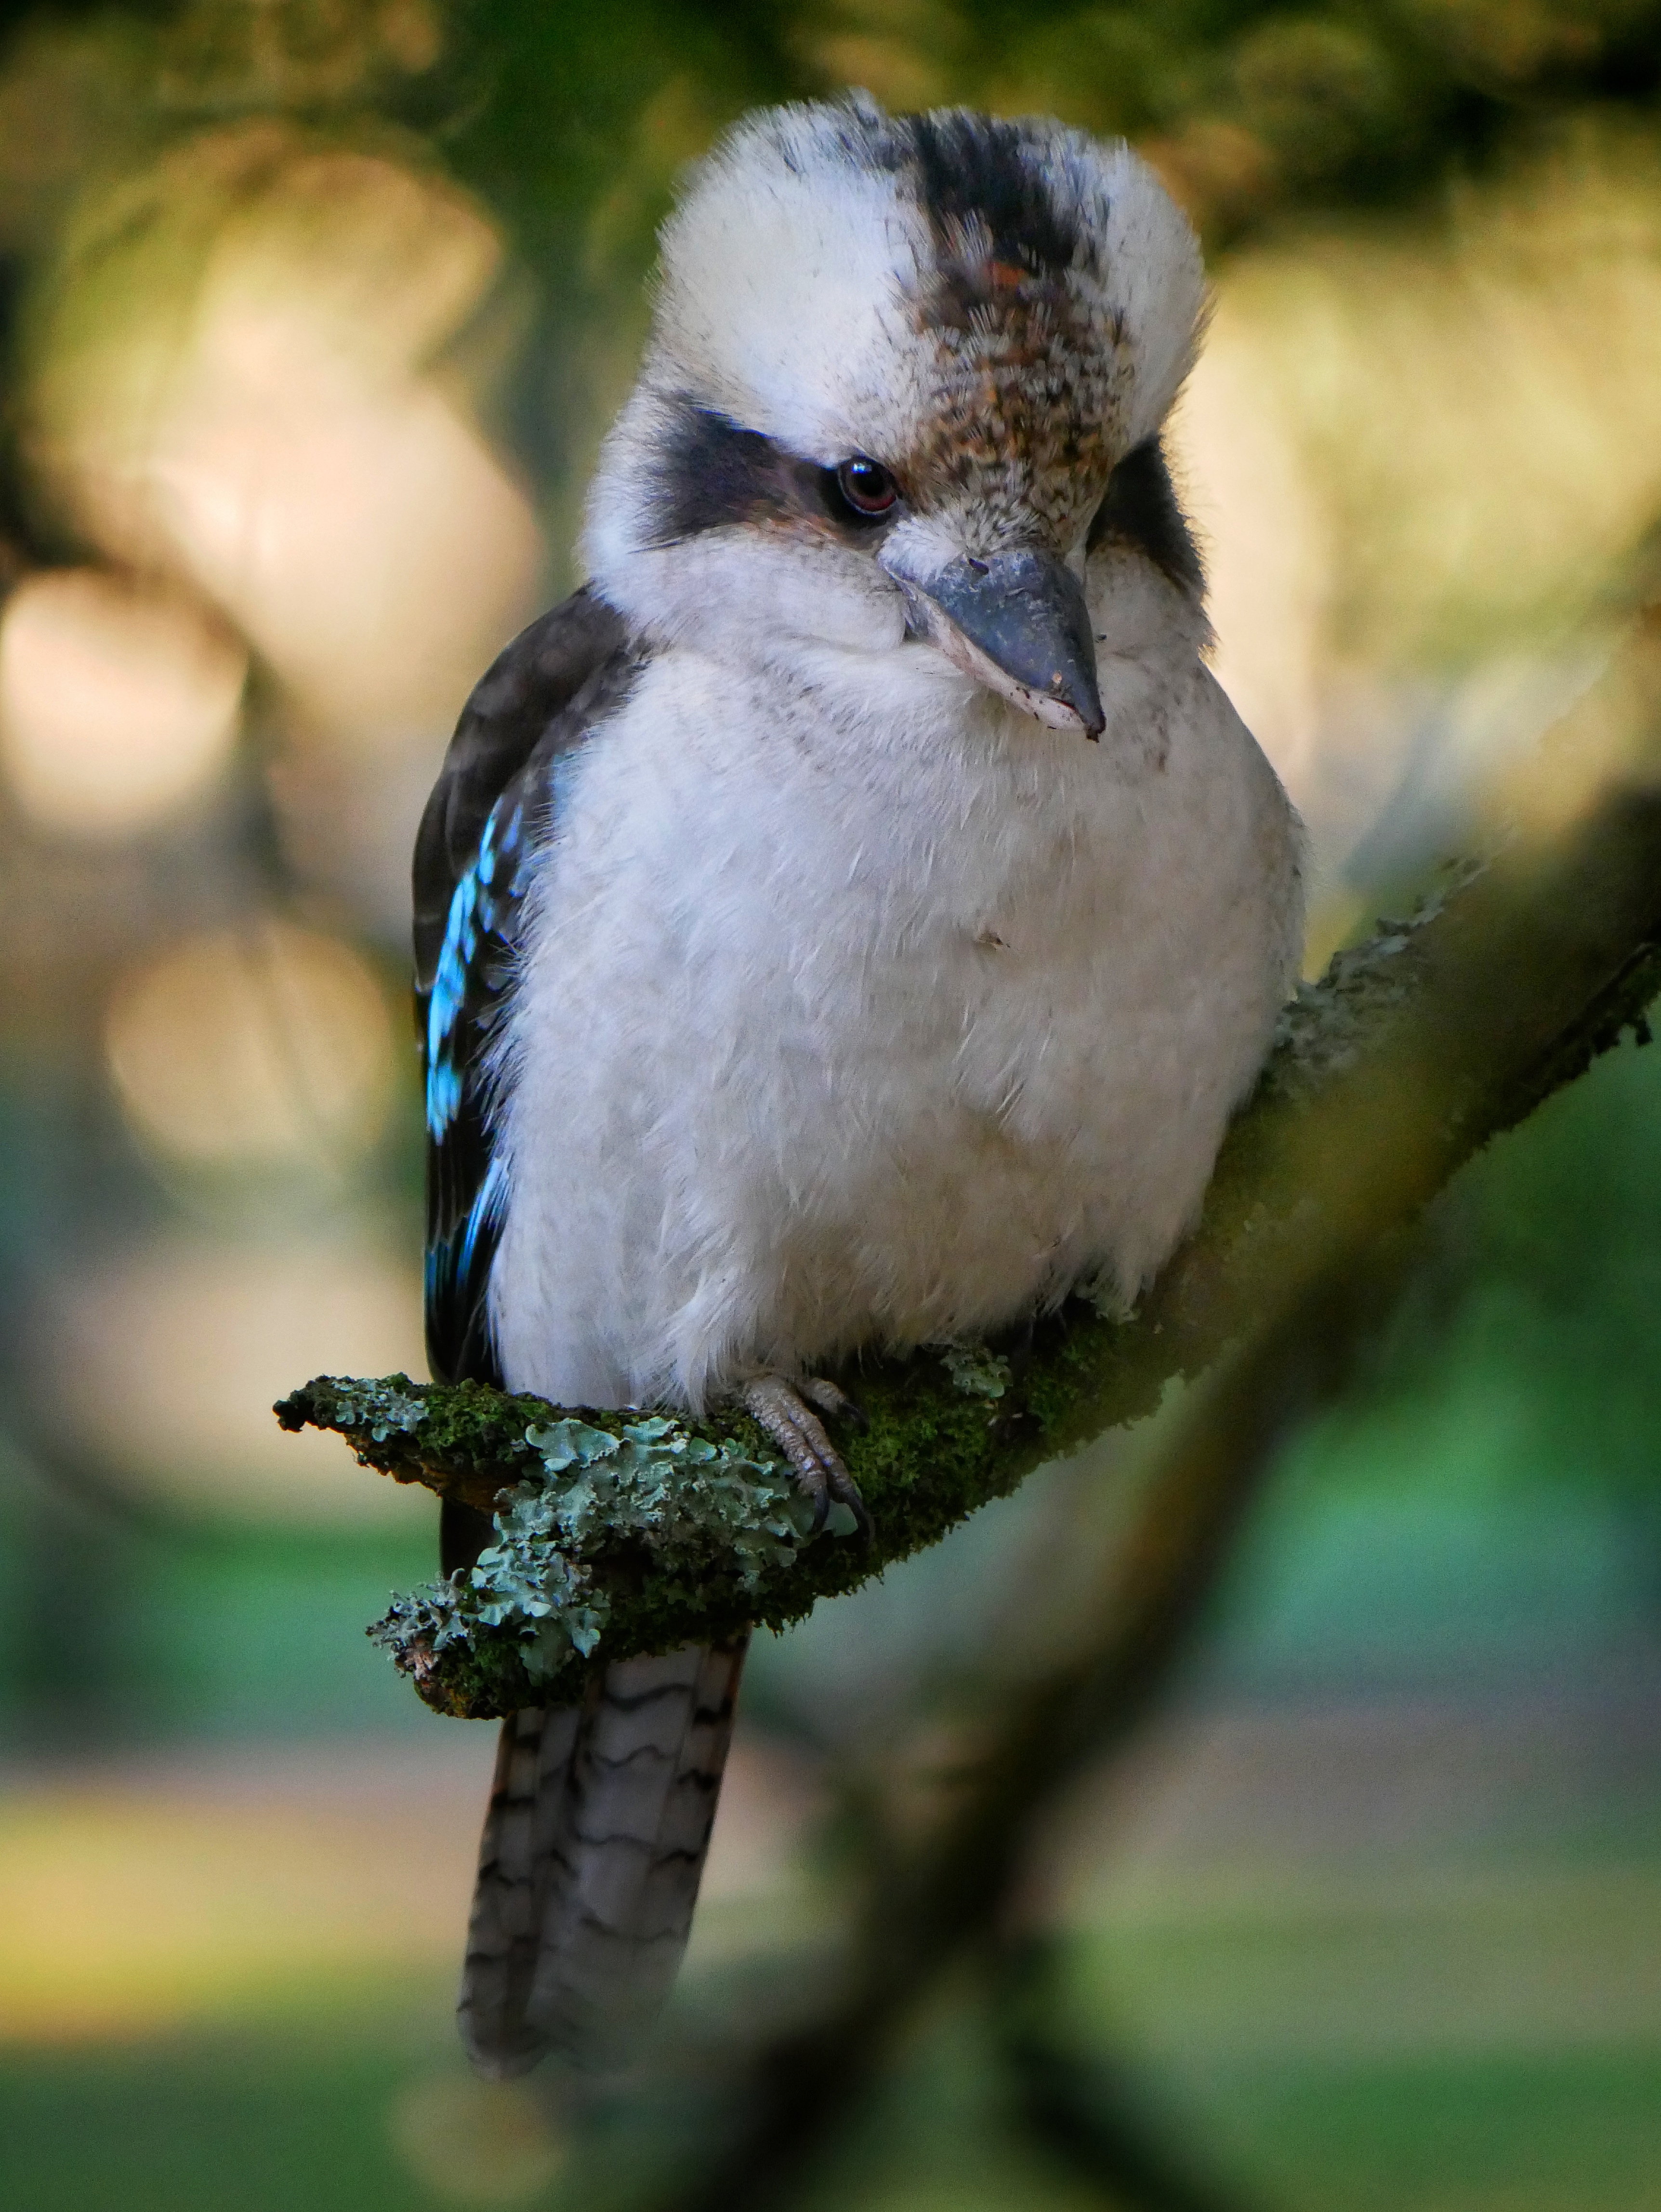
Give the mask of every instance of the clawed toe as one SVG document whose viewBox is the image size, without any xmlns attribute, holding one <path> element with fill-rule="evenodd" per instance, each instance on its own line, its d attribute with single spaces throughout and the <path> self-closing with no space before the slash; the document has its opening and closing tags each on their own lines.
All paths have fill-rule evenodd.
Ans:
<svg viewBox="0 0 1661 2212">
<path fill-rule="evenodd" d="M 798 1392 L 824 1413 L 861 1432 L 869 1428 L 868 1418 L 860 1404 L 828 1378 L 808 1376 L 800 1379 L 795 1386 Z"/>
<path fill-rule="evenodd" d="M 861 1540 L 868 1547 L 874 1540 L 874 1523 L 858 1488 L 838 1455 L 832 1453 L 834 1463 L 829 1480 L 830 1499 L 845 1506 L 853 1516 Z M 858 1425 L 864 1426 L 862 1418 Z"/>
<path fill-rule="evenodd" d="M 835 1385 L 814 1377 L 794 1385 L 773 1374 L 755 1377 L 739 1392 L 740 1402 L 784 1453 L 802 1490 L 814 1505 L 813 1535 L 824 1527 L 832 1502 L 848 1506 L 865 1541 L 870 1542 L 875 1531 L 860 1492 L 817 1415 L 806 1401 L 810 1397 L 824 1412 L 864 1425 L 864 1415 Z"/>
</svg>

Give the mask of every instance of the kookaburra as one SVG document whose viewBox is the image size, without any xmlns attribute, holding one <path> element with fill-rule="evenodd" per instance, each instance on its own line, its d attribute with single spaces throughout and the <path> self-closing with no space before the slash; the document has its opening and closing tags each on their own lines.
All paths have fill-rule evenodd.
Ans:
<svg viewBox="0 0 1661 2212">
<path fill-rule="evenodd" d="M 1055 124 L 945 112 L 900 119 L 860 97 L 749 118 L 698 167 L 665 229 L 652 331 L 638 381 L 602 450 L 581 541 L 589 582 L 506 648 L 466 707 L 422 825 L 414 876 L 430 1152 L 428 1316 L 431 1366 L 576 1407 L 745 1401 L 817 1499 L 858 1503 L 831 1439 L 845 1406 L 818 1371 L 861 1348 L 977 1339 L 1092 1285 L 1134 1299 L 1194 1218 L 1228 1117 L 1256 1072 L 1300 951 L 1299 830 L 1275 775 L 1208 670 L 1202 569 L 1160 446 L 1204 313 L 1202 264 L 1189 225 L 1141 161 Z M 464 2039 L 483 2070 L 509 2074 L 551 2049 L 587 2065 L 613 2063 L 660 2006 L 684 1948 L 744 1656 L 739 1644 L 613 1662 L 579 1709 L 522 1711 L 504 1725 L 459 2002 Z M 447 1508 L 446 1571 L 465 1571 L 489 1525 Z"/>
</svg>

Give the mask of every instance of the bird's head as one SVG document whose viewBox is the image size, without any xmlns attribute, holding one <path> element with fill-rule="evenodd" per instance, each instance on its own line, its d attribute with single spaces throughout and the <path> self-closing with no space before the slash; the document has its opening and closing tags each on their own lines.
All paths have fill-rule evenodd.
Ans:
<svg viewBox="0 0 1661 2212">
<path fill-rule="evenodd" d="M 1134 154 L 1045 121 L 1005 122 L 956 110 L 894 119 L 857 94 L 843 103 L 770 111 L 742 122 L 699 167 L 666 230 L 653 330 L 640 380 L 606 444 L 590 501 L 584 551 L 600 590 L 649 635 L 692 641 L 715 654 L 830 664 L 881 655 L 880 683 L 962 684 L 962 672 L 1053 726 L 1097 734 L 1104 723 L 1082 583 L 1086 537 L 1116 464 L 1156 434 L 1190 364 L 1204 296 L 1199 253 L 1187 222 Z"/>
</svg>

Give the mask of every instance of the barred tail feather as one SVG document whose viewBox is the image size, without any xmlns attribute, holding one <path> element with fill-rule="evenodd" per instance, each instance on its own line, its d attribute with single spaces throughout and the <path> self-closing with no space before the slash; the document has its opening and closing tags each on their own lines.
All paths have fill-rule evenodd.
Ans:
<svg viewBox="0 0 1661 2212">
<path fill-rule="evenodd" d="M 459 2013 L 463 2039 L 478 2069 L 496 2077 L 523 2073 L 550 2051 L 591 2069 L 623 2063 L 666 1998 L 687 1942 L 730 1737 L 746 1640 L 621 1661 L 608 1668 L 580 1708 L 521 1711 L 505 1722 L 482 1848 Z"/>
<path fill-rule="evenodd" d="M 528 1709 L 508 1717 L 501 1731 L 493 1786 L 481 1844 L 459 2010 L 462 2039 L 479 2069 L 505 2078 L 534 2066 L 546 2046 L 526 2020 L 558 1848 L 558 1818 L 586 1707 L 559 1710 Z"/>
</svg>

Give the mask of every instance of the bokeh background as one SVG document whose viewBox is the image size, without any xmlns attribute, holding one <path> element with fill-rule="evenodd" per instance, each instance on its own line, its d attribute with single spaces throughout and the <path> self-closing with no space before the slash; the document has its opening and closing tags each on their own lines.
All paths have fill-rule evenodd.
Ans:
<svg viewBox="0 0 1661 2212">
<path fill-rule="evenodd" d="M 1176 442 L 1213 577 L 1220 672 L 1306 814 L 1317 869 L 1310 969 L 1482 830 L 1485 794 L 1596 675 L 1651 575 L 1661 489 L 1661 8 L 1650 0 L 1190 0 L 1080 9 L 1066 0 L 160 0 L 0 9 L 0 2178 L 27 2212 L 368 2212 L 608 2202 L 592 2112 L 556 2079 L 493 2090 L 466 2075 L 448 2017 L 493 1730 L 427 1714 L 361 1631 L 434 1566 L 435 1508 L 270 1421 L 271 1401 L 314 1372 L 419 1372 L 420 1139 L 406 985 L 406 859 L 417 813 L 468 684 L 520 623 L 567 589 L 583 482 L 639 349 L 654 234 L 678 169 L 747 105 L 862 84 L 888 103 L 1046 111 L 1141 145 L 1203 231 L 1217 304 Z M 1348 1395 L 1294 1439 L 1152 1723 L 1055 1812 L 1019 1903 L 1054 1955 L 1044 2033 L 1111 2087 L 1143 2169 L 1092 2165 L 1016 2092 L 998 1991 L 965 1960 L 816 2168 L 805 2203 L 863 2208 L 1323 2207 L 1366 2212 L 1641 2212 L 1661 2199 L 1661 1062 L 1630 1042 L 1463 1176 L 1427 1224 L 1409 1292 Z M 1042 1656 L 1080 1633 L 1075 1567 L 1108 1547 L 1144 1438 L 1046 1474 L 934 1553 L 757 1650 L 674 2036 L 716 2047 L 770 1975 L 803 2002 L 885 1818 L 903 1830 Z"/>
</svg>

